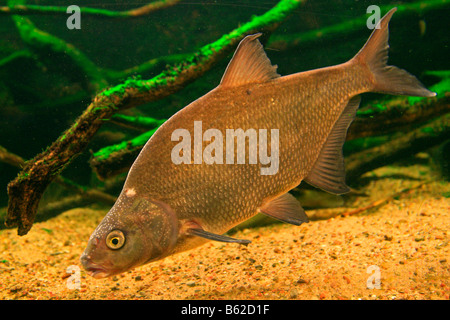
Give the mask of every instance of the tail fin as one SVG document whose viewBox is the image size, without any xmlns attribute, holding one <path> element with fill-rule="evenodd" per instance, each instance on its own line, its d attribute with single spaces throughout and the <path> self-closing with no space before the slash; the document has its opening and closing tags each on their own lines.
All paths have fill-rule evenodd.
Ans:
<svg viewBox="0 0 450 320">
<path fill-rule="evenodd" d="M 393 8 L 378 22 L 377 26 L 374 30 L 364 46 L 353 59 L 358 62 L 368 67 L 373 77 L 373 87 L 372 91 L 377 92 L 392 94 L 426 97 L 431 97 L 437 94 L 430 91 L 423 86 L 417 78 L 406 71 L 396 67 L 387 65 L 389 44 L 388 43 L 389 33 L 388 28 L 388 24 L 393 14 L 397 9 Z"/>
</svg>

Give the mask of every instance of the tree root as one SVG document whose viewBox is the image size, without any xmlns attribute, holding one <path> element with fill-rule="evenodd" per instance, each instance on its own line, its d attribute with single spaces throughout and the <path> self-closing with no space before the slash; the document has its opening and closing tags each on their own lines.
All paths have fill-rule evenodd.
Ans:
<svg viewBox="0 0 450 320">
<path fill-rule="evenodd" d="M 159 0 L 134 9 L 123 11 L 112 11 L 103 9 L 83 7 L 79 9 L 83 15 L 89 15 L 112 18 L 129 18 L 147 15 L 155 11 L 174 5 L 181 0 Z M 16 4 L 10 4 L 12 5 L 0 7 L 0 15 L 62 15 L 67 16 L 67 7 L 34 5 Z"/>
</svg>

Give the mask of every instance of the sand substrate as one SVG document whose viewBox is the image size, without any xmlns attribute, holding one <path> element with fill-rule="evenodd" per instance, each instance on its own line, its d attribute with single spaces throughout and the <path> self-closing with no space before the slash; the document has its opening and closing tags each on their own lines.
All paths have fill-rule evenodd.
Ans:
<svg viewBox="0 0 450 320">
<path fill-rule="evenodd" d="M 361 191 L 367 194 L 356 197 L 351 207 L 332 209 L 338 212 L 347 212 L 393 195 L 406 188 L 413 188 L 410 192 L 400 193 L 378 206 L 347 217 L 338 216 L 301 225 L 275 224 L 263 227 L 241 230 L 232 236 L 253 241 L 249 246 L 211 242 L 197 248 L 110 278 L 96 280 L 86 274 L 79 263 L 79 258 L 91 233 L 106 212 L 89 208 L 72 209 L 48 221 L 35 224 L 27 236 L 19 237 L 13 229 L 0 231 L 0 299 L 270 299 L 449 299 L 450 287 L 450 250 L 449 241 L 450 213 L 450 184 L 430 178 L 429 167 L 414 165 L 400 168 L 390 167 L 370 173 L 368 182 Z M 330 209 L 308 211 L 309 216 L 318 216 Z M 79 275 L 79 289 L 76 281 Z M 421 187 L 415 187 L 426 181 Z"/>
</svg>

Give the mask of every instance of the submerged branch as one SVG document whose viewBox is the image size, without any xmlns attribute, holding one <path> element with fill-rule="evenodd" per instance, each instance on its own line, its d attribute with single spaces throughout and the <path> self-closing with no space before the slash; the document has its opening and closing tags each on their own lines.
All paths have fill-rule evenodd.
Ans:
<svg viewBox="0 0 450 320">
<path fill-rule="evenodd" d="M 145 144 L 155 132 L 166 120 L 155 119 L 150 117 L 144 117 L 140 116 L 136 117 L 128 116 L 120 114 L 116 114 L 111 118 L 111 122 L 130 128 L 140 130 L 145 129 L 144 133 L 130 140 L 102 148 L 93 154 L 90 160 L 90 165 L 99 178 L 103 180 L 121 173 L 127 171 Z"/>
<path fill-rule="evenodd" d="M 0 59 L 0 67 L 2 67 L 18 59 L 25 58 L 27 59 L 32 58 L 33 54 L 28 50 L 24 49 L 26 50 L 22 50 L 14 52 L 8 56 L 2 59 Z"/>
<path fill-rule="evenodd" d="M 106 86 L 107 84 L 103 72 L 82 52 L 72 45 L 59 38 L 37 28 L 32 21 L 25 17 L 13 16 L 13 20 L 23 41 L 34 51 L 42 56 L 42 52 L 44 52 L 43 56 L 47 59 L 47 52 L 56 53 L 69 57 L 76 67 L 80 69 L 87 78 L 90 91 L 95 91 Z M 25 51 L 23 55 L 27 54 Z"/>
<path fill-rule="evenodd" d="M 395 161 L 410 156 L 439 144 L 450 138 L 450 112 L 442 116 L 437 118 L 428 123 L 406 133 L 401 133 L 399 137 L 379 146 L 374 147 L 351 155 L 346 159 L 347 180 L 351 181 L 356 179 L 363 174 L 367 172 Z"/>
<path fill-rule="evenodd" d="M 23 158 L 15 154 L 10 152 L 5 148 L 1 146 L 0 147 L 0 162 L 2 162 L 10 165 L 16 167 L 21 168 L 25 162 Z"/>
<path fill-rule="evenodd" d="M 404 196 L 416 191 L 421 188 L 425 185 L 430 183 L 432 181 L 424 181 L 413 187 L 406 188 L 399 191 L 391 195 L 381 199 L 376 200 L 367 205 L 366 206 L 351 210 L 346 211 L 343 213 L 341 213 L 341 216 L 346 217 L 348 216 L 360 214 L 370 209 L 376 208 L 386 204 L 391 201 L 395 199 L 397 199 L 401 196 Z M 321 218 L 324 219 L 323 215 Z"/>
<path fill-rule="evenodd" d="M 0 67 L 12 62 L 19 58 L 32 58 L 34 54 L 41 57 L 45 60 L 52 56 L 51 64 L 54 64 L 54 54 L 69 58 L 64 61 L 65 64 L 71 64 L 82 73 L 78 78 L 87 81 L 87 87 L 89 92 L 95 92 L 106 87 L 109 82 L 120 80 L 136 74 L 140 74 L 148 71 L 158 66 L 163 66 L 167 64 L 179 62 L 192 56 L 192 54 L 178 54 L 160 57 L 148 60 L 139 65 L 122 70 L 113 70 L 99 67 L 92 62 L 86 55 L 73 45 L 55 36 L 37 28 L 33 22 L 28 18 L 13 14 L 12 18 L 17 28 L 22 39 L 30 49 L 16 52 L 5 58 L 0 60 Z M 146 14 L 160 8 L 175 4 L 180 0 L 158 1 L 139 8 L 127 11 L 117 12 L 110 12 L 118 16 L 136 16 Z M 55 7 L 32 6 L 26 6 L 23 0 L 8 0 L 9 8 L 28 8 L 38 7 L 49 12 L 58 12 L 59 9 L 65 13 L 66 8 Z M 53 10 L 54 8 L 58 8 L 58 10 Z M 93 9 L 98 10 L 103 11 L 100 9 Z"/>
<path fill-rule="evenodd" d="M 301 46 L 304 48 L 315 45 L 319 42 L 330 39 L 342 38 L 345 35 L 355 33 L 366 28 L 367 19 L 367 15 L 363 15 L 363 16 L 352 19 L 345 20 L 344 22 L 333 25 L 296 34 L 280 35 L 274 35 L 269 41 L 268 46 L 273 49 L 284 50 L 293 47 Z M 430 10 L 446 8 L 450 2 L 449 0 L 430 0 L 432 1 L 423 2 L 399 4 L 394 5 L 397 7 L 396 17 L 405 15 L 411 12 L 417 12 L 424 13 Z M 393 8 L 391 4 L 387 6 L 380 6 L 381 12 L 386 12 Z"/>
<path fill-rule="evenodd" d="M 70 196 L 65 198 L 60 201 L 49 203 L 43 208 L 39 210 L 40 214 L 46 216 L 57 211 L 61 212 L 63 209 L 67 209 L 69 204 L 74 205 L 80 205 L 88 203 L 98 202 L 110 205 L 114 204 L 116 197 L 96 188 L 87 188 L 79 185 L 70 180 L 61 176 L 55 177 L 55 182 L 66 189 L 75 193 L 77 195 Z M 0 162 L 2 162 L 15 167 L 20 168 L 24 166 L 25 162 L 23 158 L 9 151 L 0 145 Z M 0 219 L 0 221 L 4 219 Z"/>
<path fill-rule="evenodd" d="M 437 93 L 436 98 L 407 97 L 403 96 L 395 97 L 381 103 L 375 103 L 358 110 L 356 118 L 350 128 L 347 136 L 347 140 L 381 135 L 409 128 L 413 124 L 427 121 L 431 119 L 444 114 L 450 112 L 450 99 L 449 95 L 450 87 L 450 71 L 428 71 L 424 74 L 437 77 L 441 79 L 439 82 L 429 88 L 432 91 Z"/>
<path fill-rule="evenodd" d="M 126 78 L 135 75 L 144 73 L 156 68 L 160 66 L 164 67 L 165 65 L 178 63 L 190 58 L 193 54 L 174 54 L 171 55 L 154 58 L 144 62 L 139 65 L 128 68 L 120 71 L 107 69 L 102 70 L 104 77 L 110 81 L 118 80 Z"/>
<path fill-rule="evenodd" d="M 118 111 L 133 107 L 165 97 L 179 90 L 202 75 L 231 51 L 245 35 L 262 31 L 269 33 L 275 29 L 292 11 L 300 5 L 301 0 L 282 0 L 276 6 L 260 16 L 256 16 L 252 20 L 212 43 L 203 47 L 195 54 L 183 62 L 171 67 L 166 71 L 149 80 L 130 79 L 121 84 L 103 91 L 96 96 L 88 107 L 69 129 L 60 136 L 51 146 L 31 160 L 26 163 L 23 169 L 15 179 L 9 183 L 8 188 L 9 201 L 7 218 L 6 222 L 7 226 L 18 226 L 18 235 L 24 235 L 29 231 L 33 224 L 39 202 L 45 189 L 71 161 L 81 153 L 104 122 Z"/>
<path fill-rule="evenodd" d="M 103 180 L 128 170 L 145 144 L 158 128 L 156 128 L 138 136 L 133 139 L 126 141 L 124 141 L 118 144 L 103 148 L 93 154 L 92 158 L 90 160 L 90 164 L 96 174 L 97 174 L 98 178 Z"/>
<path fill-rule="evenodd" d="M 157 128 L 163 124 L 167 119 L 156 119 L 151 117 L 141 116 L 131 116 L 120 114 L 116 114 L 111 117 L 110 122 L 111 122 L 123 127 L 130 128 L 141 131 L 146 131 L 151 130 Z"/>
<path fill-rule="evenodd" d="M 162 0 L 158 1 L 155 1 L 141 7 L 129 10 L 121 11 L 114 11 L 97 8 L 81 7 L 80 12 L 84 15 L 88 15 L 112 18 L 128 18 L 147 15 L 155 11 L 172 6 L 179 2 L 181 0 Z M 55 6 L 30 5 L 20 4 L 12 4 L 12 5 L 0 7 L 0 15 L 63 15 L 67 16 L 67 7 Z"/>
</svg>

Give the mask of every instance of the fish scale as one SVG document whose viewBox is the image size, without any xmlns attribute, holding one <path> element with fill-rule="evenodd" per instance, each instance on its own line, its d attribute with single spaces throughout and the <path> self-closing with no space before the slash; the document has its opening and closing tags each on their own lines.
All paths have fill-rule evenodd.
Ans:
<svg viewBox="0 0 450 320">
<path fill-rule="evenodd" d="M 218 87 L 179 111 L 161 126 L 148 141 L 133 164 L 117 201 L 93 233 L 81 258 L 82 264 L 91 275 L 97 278 L 113 275 L 184 250 L 191 249 L 209 240 L 249 244 L 248 240 L 233 239 L 222 233 L 260 212 L 288 223 L 298 225 L 309 220 L 299 202 L 287 192 L 304 181 L 333 194 L 341 194 L 350 191 L 346 185 L 342 149 L 348 128 L 355 116 L 360 100 L 360 93 L 375 92 L 431 97 L 436 94 L 429 91 L 413 76 L 401 69 L 386 65 L 388 44 L 388 23 L 395 9 L 391 9 L 380 22 L 362 49 L 350 60 L 340 65 L 303 72 L 281 77 L 270 62 L 258 40 L 259 34 L 248 36 L 241 41 Z M 270 153 L 269 164 L 250 163 L 250 142 L 245 145 L 245 160 L 243 164 L 227 164 L 227 129 L 241 129 L 245 132 L 267 130 L 267 146 L 258 139 L 257 152 L 264 146 Z M 202 153 L 213 141 L 203 141 L 203 132 L 215 128 L 214 139 L 223 139 L 222 151 L 224 163 L 206 164 L 196 152 L 198 142 Z M 173 163 L 172 150 L 180 150 L 184 156 L 190 153 L 189 163 Z M 277 164 L 275 171 L 264 175 L 260 169 Z M 171 135 L 183 129 L 181 139 L 173 142 Z M 196 123 L 201 125 L 200 142 L 196 141 Z M 238 153 L 233 137 L 234 155 L 237 159 Z M 278 140 L 271 141 L 271 135 L 278 133 Z M 193 163 L 200 158 L 203 163 Z M 191 139 L 185 148 L 186 139 Z M 214 155 L 221 149 L 214 149 Z"/>
<path fill-rule="evenodd" d="M 348 96 L 360 91 L 359 84 L 348 90 L 338 90 L 333 77 L 329 77 L 323 72 L 323 77 L 317 76 L 306 85 L 305 80 L 309 75 L 276 80 L 255 86 L 251 84 L 236 88 L 232 94 L 236 97 L 232 106 L 227 106 L 228 96 L 224 96 L 218 89 L 204 97 L 211 102 L 197 101 L 187 107 L 192 117 L 180 117 L 173 122 L 180 128 L 190 128 L 194 121 L 202 121 L 203 131 L 213 127 L 223 132 L 228 128 L 257 129 L 280 128 L 280 165 L 279 174 L 272 176 L 263 176 L 259 174 L 260 165 L 244 164 L 240 165 L 206 164 L 189 164 L 186 170 L 180 171 L 177 165 L 169 164 L 163 172 L 151 167 L 152 163 L 171 163 L 170 157 L 173 144 L 162 143 L 169 141 L 174 128 L 159 131 L 161 144 L 147 144 L 162 151 L 156 154 L 144 148 L 142 155 L 148 155 L 148 159 L 142 159 L 147 165 L 133 169 L 126 183 L 132 185 L 144 185 L 144 180 L 153 181 L 156 186 L 161 186 L 168 197 L 172 193 L 176 194 L 169 203 L 181 220 L 194 216 L 203 222 L 202 226 L 208 231 L 221 233 L 238 223 L 247 219 L 255 214 L 263 199 L 286 192 L 294 185 L 298 185 L 309 170 L 308 164 L 314 162 L 321 150 L 311 146 L 323 144 L 337 117 L 347 105 L 343 102 L 348 100 Z M 323 95 L 309 100 L 298 88 L 304 88 L 304 92 L 321 84 L 325 89 Z M 322 126 L 313 128 L 303 134 L 290 135 L 292 123 L 302 128 L 308 128 L 308 123 L 319 121 Z M 215 206 L 203 205 L 216 194 L 220 194 L 225 201 L 217 201 Z M 244 207 L 234 205 L 242 198 L 255 199 L 260 201 L 248 201 Z M 220 181 L 226 181 L 225 187 L 220 188 Z M 274 92 L 278 92 L 276 102 L 272 97 Z M 341 80 L 340 72 L 335 73 L 336 78 Z M 325 110 L 321 105 L 334 106 Z M 249 95 L 246 93 L 250 88 L 253 93 Z M 251 116 L 256 112 L 261 116 Z M 186 175 L 196 178 L 186 179 Z M 216 116 L 211 120 L 211 113 Z M 183 180 L 189 180 L 185 185 Z M 186 207 L 185 203 L 192 203 Z M 256 97 L 250 100 L 249 96 Z"/>
</svg>

